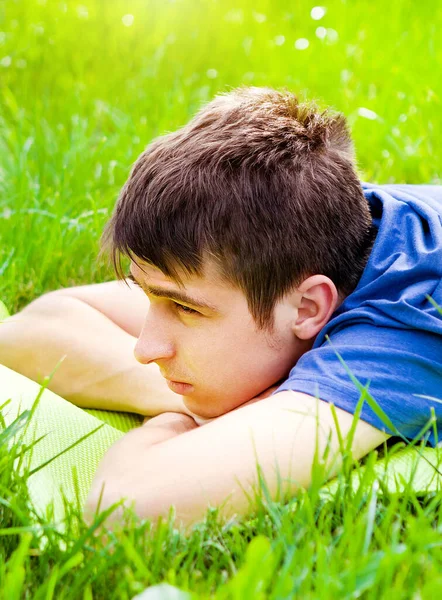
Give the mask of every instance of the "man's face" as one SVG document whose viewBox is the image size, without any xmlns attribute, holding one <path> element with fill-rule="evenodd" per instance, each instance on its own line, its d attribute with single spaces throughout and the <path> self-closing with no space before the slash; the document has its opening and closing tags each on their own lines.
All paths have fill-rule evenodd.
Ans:
<svg viewBox="0 0 442 600">
<path fill-rule="evenodd" d="M 135 348 L 135 356 L 142 364 L 157 363 L 171 390 L 183 397 L 186 407 L 195 414 L 207 418 L 219 416 L 243 404 L 287 376 L 290 370 L 302 354 L 310 347 L 310 343 L 298 340 L 293 333 L 292 326 L 296 311 L 293 305 L 293 295 L 290 302 L 282 300 L 275 306 L 273 331 L 259 330 L 248 309 L 246 298 L 240 290 L 222 281 L 215 266 L 211 263 L 206 264 L 204 277 L 182 276 L 183 286 L 179 285 L 156 268 L 138 261 L 139 266 L 132 261 L 131 273 L 147 294 L 150 301 L 150 307 L 141 333 Z"/>
</svg>

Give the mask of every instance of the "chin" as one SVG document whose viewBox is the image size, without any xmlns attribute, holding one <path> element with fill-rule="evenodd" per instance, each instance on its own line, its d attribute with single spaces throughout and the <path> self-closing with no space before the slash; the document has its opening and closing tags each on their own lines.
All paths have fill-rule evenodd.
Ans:
<svg viewBox="0 0 442 600">
<path fill-rule="evenodd" d="M 192 415 L 200 417 L 204 419 L 209 419 L 218 417 L 224 414 L 229 411 L 221 411 L 215 408 L 209 407 L 206 405 L 201 406 L 193 402 L 186 402 L 184 399 L 184 404 L 187 409 L 192 413 Z"/>
<path fill-rule="evenodd" d="M 194 414 L 204 418 L 214 418 L 219 417 L 239 407 L 247 402 L 250 398 L 239 400 L 237 400 L 227 403 L 223 397 L 223 403 L 214 401 L 202 400 L 198 401 L 193 397 L 187 397 L 183 396 L 183 402 L 187 409 Z"/>
</svg>

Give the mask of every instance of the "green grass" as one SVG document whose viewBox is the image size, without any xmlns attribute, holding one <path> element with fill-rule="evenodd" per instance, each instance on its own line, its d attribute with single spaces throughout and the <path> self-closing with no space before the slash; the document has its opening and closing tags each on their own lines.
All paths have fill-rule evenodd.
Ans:
<svg viewBox="0 0 442 600">
<path fill-rule="evenodd" d="M 77 284 L 103 281 L 113 277 L 108 266 L 95 261 L 100 233 L 133 161 L 154 136 L 184 124 L 201 103 L 219 91 L 242 84 L 283 87 L 345 112 L 352 127 L 362 179 L 379 182 L 441 183 L 442 80 L 440 76 L 442 7 L 438 1 L 330 0 L 324 18 L 315 22 L 309 15 L 314 2 L 205 0 L 99 0 L 78 2 L 51 0 L 0 0 L 0 298 L 13 313 L 44 291 Z M 254 519 L 221 526 L 213 514 L 187 538 L 166 525 L 153 535 L 148 523 L 127 525 L 125 536 L 110 536 L 107 544 L 87 534 L 76 507 L 70 508 L 66 532 L 61 535 L 49 522 L 33 526 L 33 510 L 26 493 L 25 480 L 13 471 L 11 449 L 3 438 L 0 453 L 0 598 L 129 598 L 147 586 L 164 580 L 202 596 L 222 599 L 265 598 L 433 598 L 442 587 L 441 504 L 439 496 L 373 494 L 373 474 L 358 493 L 339 488 L 332 501 L 325 503 L 313 489 L 299 494 L 289 505 L 263 506 Z M 310 41 L 306 50 L 295 49 L 295 41 L 303 37 Z M 130 26 L 123 25 L 122 16 L 130 14 L 135 18 Z M 323 40 L 315 34 L 319 26 L 328 32 Z M 9 527 L 29 527 L 29 532 L 19 534 Z M 87 536 L 80 547 L 77 542 L 79 534 Z"/>
<path fill-rule="evenodd" d="M 419 3 L 394 0 L 386 7 L 381 1 L 328 1 L 326 15 L 318 22 L 309 17 L 313 2 L 204 0 L 158 0 L 77 2 L 1 0 L 0 40 L 0 194 L 0 297 L 13 312 L 44 291 L 69 285 L 102 280 L 113 276 L 106 267 L 95 263 L 100 233 L 133 161 L 154 136 L 184 124 L 202 102 L 209 99 L 218 91 L 242 84 L 285 87 L 343 111 L 351 122 L 363 179 L 380 182 L 439 182 L 440 172 L 442 116 L 440 67 L 442 56 L 439 32 L 442 20 L 442 7 L 437 0 Z M 294 42 L 303 37 L 311 42 L 307 50 L 296 50 Z M 319 27 L 337 32 L 321 40 L 314 32 Z M 125 14 L 134 14 L 133 24 L 128 28 L 121 22 Z M 360 115 L 361 107 L 379 115 L 373 120 Z"/>
<path fill-rule="evenodd" d="M 340 598 L 434 598 L 442 584 L 442 542 L 440 537 L 442 517 L 442 498 L 439 492 L 417 496 L 409 484 L 400 495 L 388 492 L 386 479 L 374 473 L 376 454 L 372 453 L 362 469 L 357 467 L 357 483 L 349 486 L 353 462 L 348 454 L 344 453 L 344 466 L 334 488 L 327 494 L 322 493 L 325 473 L 320 461 L 315 463 L 313 481 L 309 490 L 300 490 L 296 497 L 285 503 L 267 503 L 265 485 L 253 517 L 222 522 L 214 508 L 187 536 L 173 526 L 173 512 L 153 531 L 149 520 L 138 521 L 128 512 L 126 521 L 120 529 L 96 535 L 105 513 L 90 527 L 83 522 L 80 508 L 73 502 L 66 504 L 66 517 L 62 531 L 49 517 L 37 516 L 28 495 L 26 458 L 27 452 L 20 443 L 20 430 L 26 421 L 26 413 L 0 435 L 0 597 L 9 600 L 24 598 L 47 599 L 131 598 L 147 587 L 166 582 L 183 590 L 191 590 L 191 598 L 221 600 L 311 598 L 331 599 Z M 18 474 L 16 462 L 22 460 L 24 476 Z"/>
</svg>

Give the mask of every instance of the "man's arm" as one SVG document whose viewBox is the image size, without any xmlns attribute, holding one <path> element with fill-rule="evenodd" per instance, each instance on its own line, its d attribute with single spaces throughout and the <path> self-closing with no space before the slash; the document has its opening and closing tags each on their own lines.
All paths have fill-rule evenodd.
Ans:
<svg viewBox="0 0 442 600">
<path fill-rule="evenodd" d="M 171 504 L 176 507 L 177 520 L 187 527 L 204 518 L 208 506 L 221 506 L 221 516 L 245 515 L 255 507 L 249 503 L 246 492 L 253 498 L 253 488 L 258 489 L 256 462 L 260 465 L 272 499 L 277 500 L 310 483 L 317 441 L 320 459 L 330 439 L 332 456 L 339 456 L 339 443 L 330 405 L 309 395 L 296 392 L 282 392 L 268 398 L 239 408 L 203 426 L 153 445 L 149 432 L 141 427 L 127 435 L 109 450 L 96 473 L 87 503 L 86 514 L 94 512 L 104 484 L 101 509 L 105 509 L 124 497 L 128 506 L 133 503 L 138 516 L 156 520 L 160 516 L 167 517 Z M 388 435 L 359 420 L 356 427 L 352 447 L 353 456 L 358 459 L 387 439 Z M 341 434 L 345 438 L 349 432 L 353 421 L 353 415 L 335 408 Z M 331 477 L 339 467 L 339 460 L 329 460 Z M 282 487 L 278 492 L 278 472 Z"/>
<path fill-rule="evenodd" d="M 149 303 L 143 292 L 134 286 L 115 281 L 106 283 L 64 289 L 49 293 L 37 299 L 19 313 L 0 324 L 0 363 L 40 383 L 52 372 L 63 356 L 66 356 L 49 384 L 48 388 L 82 408 L 97 408 L 135 412 L 151 416 L 167 411 L 186 412 L 181 397 L 169 390 L 156 365 L 141 365 L 135 359 L 133 353 L 136 339 L 148 310 Z"/>
</svg>

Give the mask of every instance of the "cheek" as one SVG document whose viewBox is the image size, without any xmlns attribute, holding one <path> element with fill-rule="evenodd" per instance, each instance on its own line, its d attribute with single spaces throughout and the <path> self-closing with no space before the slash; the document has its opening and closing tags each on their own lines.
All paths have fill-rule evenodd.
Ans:
<svg viewBox="0 0 442 600">
<path fill-rule="evenodd" d="M 242 344 L 238 343 L 230 348 L 229 352 L 225 353 L 224 358 L 218 357 L 216 372 L 216 380 L 220 390 L 224 389 L 225 393 L 230 392 L 234 396 L 238 395 L 244 402 L 286 376 L 295 363 L 297 358 L 296 349 L 292 340 L 284 345 L 270 346 L 267 339 L 258 338 Z"/>
<path fill-rule="evenodd" d="M 194 336 L 191 344 L 186 345 L 186 363 L 192 373 L 196 387 L 195 393 L 186 398 L 186 404 L 191 411 L 204 417 L 215 417 L 234 409 L 256 396 L 286 376 L 297 360 L 296 343 L 292 335 L 282 338 L 272 338 L 238 322 L 235 327 L 223 327 L 206 333 L 197 340 Z"/>
<path fill-rule="evenodd" d="M 264 350 L 264 348 L 261 352 L 249 355 L 248 360 L 244 368 L 248 374 L 248 379 L 251 383 L 253 381 L 256 387 L 261 388 L 256 392 L 258 393 L 285 377 L 293 366 L 295 361 L 292 351 L 288 351 Z"/>
</svg>

